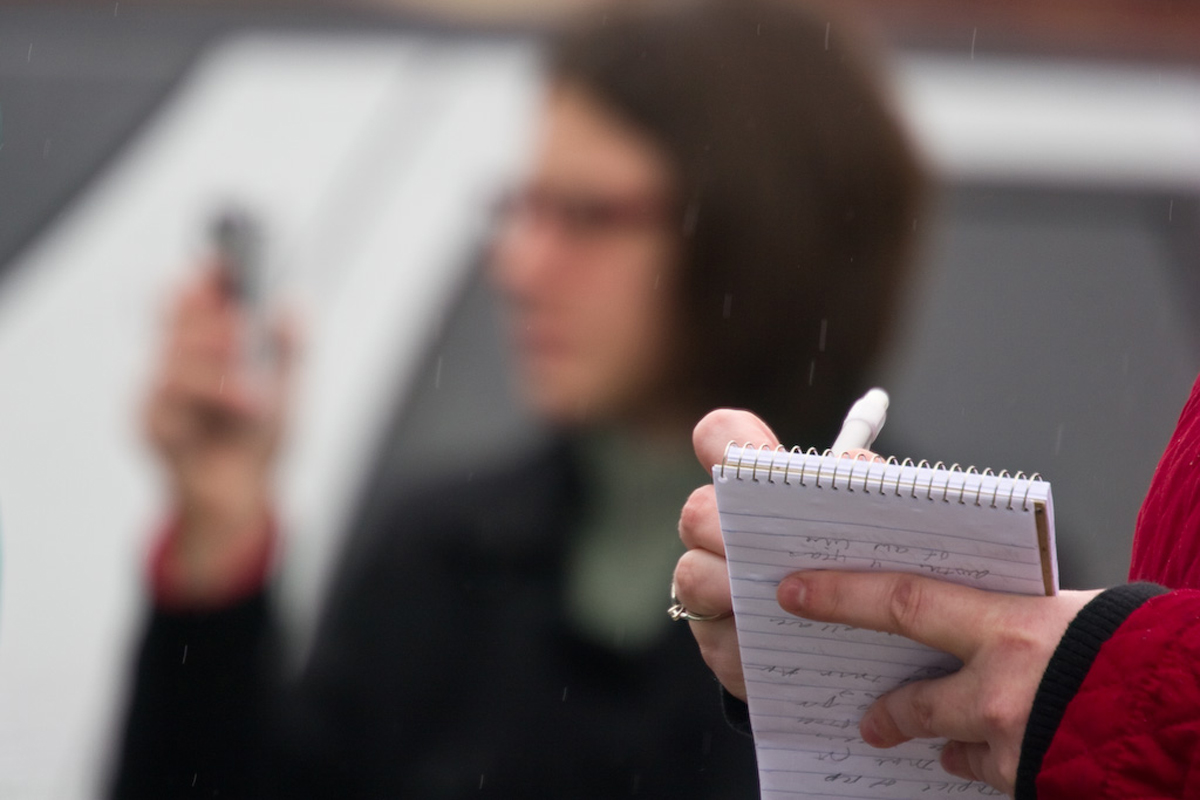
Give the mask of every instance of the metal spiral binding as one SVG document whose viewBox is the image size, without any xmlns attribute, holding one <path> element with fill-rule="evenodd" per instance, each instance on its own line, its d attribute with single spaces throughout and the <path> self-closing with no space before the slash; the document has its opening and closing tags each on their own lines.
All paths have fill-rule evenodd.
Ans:
<svg viewBox="0 0 1200 800">
<path fill-rule="evenodd" d="M 900 497 L 900 478 L 904 468 L 907 467 L 915 467 L 915 465 L 911 458 L 905 458 L 901 464 L 901 472 L 897 473 L 895 487 L 896 496 Z"/>
<path fill-rule="evenodd" d="M 982 479 L 990 476 L 994 476 L 994 473 L 991 468 L 985 468 L 985 469 L 981 476 L 981 481 L 977 485 L 975 506 L 980 506 L 980 496 L 982 489 L 983 482 Z"/>
<path fill-rule="evenodd" d="M 747 442 L 742 445 L 742 455 L 738 461 L 738 468 L 735 474 L 736 480 L 741 480 L 741 471 L 745 461 L 744 456 L 746 450 L 752 449 L 753 445 L 751 442 Z"/>
<path fill-rule="evenodd" d="M 834 470 L 831 485 L 834 490 L 838 490 L 838 476 L 841 463 L 849 459 L 836 458 L 838 459 L 834 459 Z M 853 491 L 852 488 L 849 490 Z"/>
<path fill-rule="evenodd" d="M 729 456 L 731 448 L 736 447 L 736 440 L 730 440 L 727 444 L 724 451 L 721 463 L 720 478 L 724 479 L 726 466 L 728 465 L 730 458 Z"/>
<path fill-rule="evenodd" d="M 930 464 L 927 460 L 923 459 L 916 463 L 916 469 L 919 470 L 923 468 L 929 468 Z M 911 496 L 914 500 L 917 496 L 916 491 L 917 489 L 916 480 L 914 480 L 911 492 Z"/>
<path fill-rule="evenodd" d="M 1022 505 L 1022 511 L 1029 511 L 1028 507 L 1029 493 L 1032 487 L 1033 482 L 1042 480 L 1040 473 L 1036 472 L 1030 476 L 1026 485 L 1026 489 Z"/>
<path fill-rule="evenodd" d="M 784 484 L 791 486 L 789 481 L 791 466 L 792 456 L 802 454 L 801 448 L 797 445 L 792 447 L 787 453 L 787 457 L 785 461 L 784 478 Z"/>
<path fill-rule="evenodd" d="M 927 499 L 932 501 L 932 490 L 934 477 L 938 472 L 940 470 L 945 470 L 945 466 L 944 462 L 939 460 L 933 466 L 930 471 L 929 480 L 927 487 Z"/>
<path fill-rule="evenodd" d="M 1011 477 L 1007 470 L 1001 470 L 997 478 L 992 497 L 991 508 L 996 508 L 996 501 L 1001 481 Z"/>
<path fill-rule="evenodd" d="M 784 465 L 785 469 L 784 475 L 786 482 L 787 454 L 787 449 L 782 445 L 776 445 L 771 452 L 771 465 L 768 474 L 768 483 L 775 483 L 773 476 L 776 466 L 776 456 L 782 453 L 785 457 Z"/>
<path fill-rule="evenodd" d="M 981 472 L 973 466 L 963 467 L 956 462 L 947 467 L 942 460 L 931 465 L 925 458 L 915 463 L 910 457 L 899 461 L 894 455 L 881 462 L 859 453 L 854 459 L 837 459 L 833 461 L 832 474 L 826 472 L 827 463 L 824 458 L 815 461 L 815 473 L 812 469 L 814 459 L 801 458 L 798 471 L 793 463 L 793 456 L 831 456 L 833 452 L 812 447 L 803 450 L 798 446 L 792 448 L 747 442 L 741 445 L 732 476 L 735 480 L 743 480 L 743 469 L 747 471 L 749 480 L 758 483 L 763 472 L 767 483 L 776 484 L 775 473 L 782 469 L 784 485 L 792 486 L 791 478 L 797 478 L 799 486 L 807 487 L 810 477 L 817 488 L 844 489 L 869 495 L 876 486 L 881 496 L 888 493 L 888 467 L 896 467 L 891 482 L 891 492 L 899 498 L 903 482 L 911 498 L 916 499 L 923 488 L 923 499 L 934 501 L 936 491 L 941 488 L 941 501 L 951 503 L 951 486 L 955 473 L 963 477 L 957 495 L 958 504 L 966 504 L 967 476 L 979 475 L 975 488 L 974 504 L 981 507 L 986 478 L 994 479 L 989 508 L 1030 511 L 1029 501 L 1033 483 L 1043 481 L 1041 473 L 1026 474 L 1020 471 L 1012 475 L 1005 469 L 997 473 L 987 467 Z M 732 465 L 731 451 L 739 446 L 736 440 L 731 440 L 726 446 L 718 474 L 721 479 L 726 478 L 726 469 Z M 914 479 L 910 485 L 902 480 L 906 468 L 929 471 L 924 484 Z M 872 469 L 877 462 L 883 464 L 884 472 L 875 479 Z M 1002 493 L 1002 483 L 1009 481 L 1007 495 Z M 866 465 L 861 474 L 857 472 L 861 461 Z M 1018 492 L 1023 482 L 1024 492 Z M 944 477 L 941 486 L 936 485 Z"/>
<path fill-rule="evenodd" d="M 889 456 L 885 464 L 885 471 L 887 466 L 904 466 L 893 456 Z M 901 470 L 897 470 L 896 474 L 896 478 L 894 483 L 896 496 L 900 496 L 899 491 L 899 483 Z M 884 482 L 881 477 L 880 486 L 880 495 L 884 494 Z"/>
<path fill-rule="evenodd" d="M 947 497 L 950 480 L 950 476 L 955 473 L 962 473 L 962 469 L 959 463 L 956 462 L 947 469 L 947 476 L 946 481 L 943 487 L 943 491 L 942 498 L 943 502 L 949 502 L 948 495 Z"/>
<path fill-rule="evenodd" d="M 849 487 L 853 492 L 854 469 L 860 461 L 866 462 L 867 468 L 863 478 L 861 491 L 865 493 L 869 493 L 868 482 L 870 475 L 870 463 L 863 454 L 858 454 L 852 461 L 850 471 L 850 475 L 848 481 Z"/>
<path fill-rule="evenodd" d="M 854 474 L 855 467 L 860 458 L 857 457 L 853 459 L 838 459 L 849 461 L 849 473 L 846 480 L 846 487 L 848 491 L 853 492 L 855 491 L 853 484 L 855 475 Z M 865 484 L 864 486 L 864 492 L 865 490 Z"/>
<path fill-rule="evenodd" d="M 1016 484 L 1021 481 L 1028 480 L 1024 472 L 1019 470 L 1014 477 L 1012 485 L 1010 487 L 1008 502 L 1006 506 L 1007 510 L 1012 510 L 1013 495 L 1016 489 Z"/>
<path fill-rule="evenodd" d="M 759 467 L 759 463 L 764 450 L 769 453 L 772 451 L 769 444 L 761 444 L 756 448 L 751 473 L 751 478 L 752 482 L 758 482 L 757 474 Z M 768 482 L 774 482 L 770 480 L 770 470 L 773 466 L 773 459 L 772 457 L 771 464 L 768 468 Z"/>
<path fill-rule="evenodd" d="M 959 504 L 965 504 L 963 498 L 966 486 L 966 476 L 973 474 L 979 474 L 974 466 L 969 466 L 964 473 L 964 480 L 960 487 L 960 491 L 958 500 Z M 976 505 L 978 505 L 978 501 L 977 499 Z"/>
<path fill-rule="evenodd" d="M 808 462 L 805 461 L 800 474 L 800 482 L 801 486 L 807 486 L 804 480 L 807 474 Z M 804 451 L 803 455 L 808 456 L 818 456 L 820 454 L 815 447 L 810 447 Z"/>
</svg>

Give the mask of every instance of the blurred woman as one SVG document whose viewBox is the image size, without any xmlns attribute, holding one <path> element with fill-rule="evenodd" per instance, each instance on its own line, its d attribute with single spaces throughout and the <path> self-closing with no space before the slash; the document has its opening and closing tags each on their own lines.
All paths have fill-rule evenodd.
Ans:
<svg viewBox="0 0 1200 800">
<path fill-rule="evenodd" d="M 527 183 L 505 200 L 490 273 L 508 311 L 521 392 L 532 409 L 559 433 L 554 445 L 483 477 L 408 497 L 370 521 L 373 550 L 344 568 L 303 675 L 294 685 L 283 682 L 272 655 L 273 621 L 263 594 L 272 543 L 270 473 L 282 409 L 247 392 L 233 364 L 241 319 L 213 272 L 182 296 L 148 414 L 151 437 L 167 465 L 179 514 L 155 557 L 155 607 L 140 657 L 115 794 L 120 797 L 203 795 L 270 797 L 757 797 L 752 744 L 731 734 L 721 718 L 717 690 L 684 626 L 672 626 L 663 612 L 679 545 L 675 531 L 678 506 L 703 476 L 690 457 L 690 426 L 710 406 L 743 406 L 799 424 L 782 435 L 804 445 L 828 442 L 880 346 L 903 275 L 922 182 L 910 150 L 845 22 L 771 0 L 698 0 L 608 11 L 551 39 L 540 144 Z"/>
</svg>

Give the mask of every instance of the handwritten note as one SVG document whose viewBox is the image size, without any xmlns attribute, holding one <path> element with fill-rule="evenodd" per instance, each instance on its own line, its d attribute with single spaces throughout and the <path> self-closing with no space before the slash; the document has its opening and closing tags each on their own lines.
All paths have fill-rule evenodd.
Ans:
<svg viewBox="0 0 1200 800">
<path fill-rule="evenodd" d="M 775 601 L 776 584 L 787 574 L 802 569 L 886 570 L 923 574 L 988 590 L 1030 594 L 1053 592 L 1057 586 L 1050 485 L 1045 481 L 918 466 L 838 459 L 828 456 L 733 448 L 713 471 L 764 798 L 896 798 L 999 795 L 985 784 L 964 781 L 944 773 L 938 762 L 942 741 L 918 740 L 885 751 L 869 747 L 857 734 L 861 714 L 877 697 L 905 683 L 949 674 L 961 665 L 954 658 L 896 636 L 796 618 L 783 612 Z"/>
</svg>

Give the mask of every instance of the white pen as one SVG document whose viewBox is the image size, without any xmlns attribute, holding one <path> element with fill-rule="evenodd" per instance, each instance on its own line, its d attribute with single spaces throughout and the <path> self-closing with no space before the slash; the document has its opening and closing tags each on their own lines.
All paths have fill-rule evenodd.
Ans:
<svg viewBox="0 0 1200 800">
<path fill-rule="evenodd" d="M 833 455 L 839 456 L 851 450 L 869 448 L 884 425 L 889 399 L 887 393 L 883 389 L 873 388 L 851 406 L 840 432 L 831 448 Z"/>
</svg>

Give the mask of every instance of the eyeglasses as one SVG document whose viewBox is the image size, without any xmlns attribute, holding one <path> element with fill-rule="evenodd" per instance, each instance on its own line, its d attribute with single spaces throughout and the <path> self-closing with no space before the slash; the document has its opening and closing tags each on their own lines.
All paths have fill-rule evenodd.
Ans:
<svg viewBox="0 0 1200 800">
<path fill-rule="evenodd" d="M 660 198 L 630 194 L 625 196 L 613 195 L 609 196 L 583 191 L 569 191 L 538 187 L 530 187 L 503 195 L 494 206 L 497 221 L 506 224 L 523 221 L 551 224 L 567 236 L 578 239 L 595 239 L 619 233 L 643 230 L 662 226 L 668 220 L 668 205 Z"/>
</svg>

